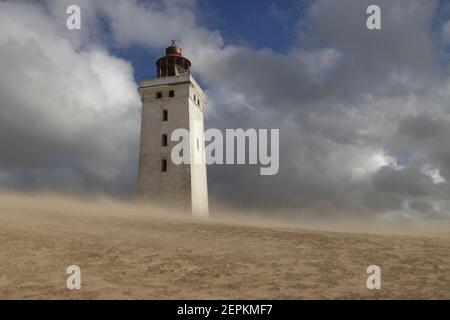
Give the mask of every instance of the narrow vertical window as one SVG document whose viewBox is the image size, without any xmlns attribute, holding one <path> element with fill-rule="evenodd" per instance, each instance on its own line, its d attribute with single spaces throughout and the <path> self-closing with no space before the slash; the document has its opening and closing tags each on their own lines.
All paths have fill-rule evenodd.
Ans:
<svg viewBox="0 0 450 320">
<path fill-rule="evenodd" d="M 166 172 L 167 170 L 167 161 L 166 159 L 162 159 L 161 162 L 161 170 L 162 172 Z"/>
<path fill-rule="evenodd" d="M 156 97 L 157 99 L 161 99 L 162 97 L 162 93 L 161 92 L 157 92 Z"/>
<path fill-rule="evenodd" d="M 199 138 L 196 139 L 197 145 L 197 150 L 200 150 L 199 139 Z"/>
<path fill-rule="evenodd" d="M 168 121 L 168 110 L 164 109 L 163 110 L 162 117 L 162 121 Z"/>
<path fill-rule="evenodd" d="M 167 146 L 168 144 L 168 139 L 167 134 L 163 134 L 162 137 L 162 146 Z"/>
<path fill-rule="evenodd" d="M 171 90 L 169 92 L 169 97 L 174 97 L 175 95 L 174 96 L 174 92 L 175 91 Z"/>
</svg>

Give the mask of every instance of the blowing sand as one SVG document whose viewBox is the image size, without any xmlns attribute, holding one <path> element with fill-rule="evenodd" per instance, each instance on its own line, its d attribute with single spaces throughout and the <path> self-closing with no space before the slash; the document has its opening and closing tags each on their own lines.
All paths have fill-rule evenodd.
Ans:
<svg viewBox="0 0 450 320">
<path fill-rule="evenodd" d="M 238 220 L 195 221 L 171 214 L 169 219 L 163 210 L 105 200 L 88 201 L 72 200 L 50 196 L 24 196 L 4 194 L 0 196 L 0 299 L 323 299 L 370 299 L 374 298 L 413 299 L 450 299 L 450 238 L 446 228 L 435 234 L 385 235 L 306 230 L 267 223 L 252 224 L 250 219 L 243 224 Z M 367 290 L 366 285 L 366 267 L 373 264 L 380 265 L 382 274 L 382 290 Z M 81 266 L 82 290 L 67 290 L 66 285 L 66 267 L 73 264 Z"/>
</svg>

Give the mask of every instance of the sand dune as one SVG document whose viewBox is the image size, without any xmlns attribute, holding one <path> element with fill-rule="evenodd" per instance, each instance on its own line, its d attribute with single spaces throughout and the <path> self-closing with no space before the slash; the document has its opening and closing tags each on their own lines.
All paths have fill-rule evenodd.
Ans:
<svg viewBox="0 0 450 320">
<path fill-rule="evenodd" d="M 267 220 L 256 219 L 260 223 L 252 223 L 252 219 L 219 218 L 208 221 L 199 221 L 181 217 L 171 211 L 170 218 L 165 210 L 107 200 L 72 200 L 54 196 L 24 196 L 3 193 L 0 197 L 0 299 L 311 299 L 386 298 L 403 299 L 407 298 L 450 299 L 450 238 L 445 228 L 436 234 L 416 235 L 378 235 L 310 230 L 283 227 Z M 372 264 L 380 265 L 382 272 L 382 290 L 367 290 L 366 285 L 366 267 Z M 66 267 L 73 264 L 80 266 L 82 275 L 82 290 L 68 290 L 66 286 Z"/>
</svg>

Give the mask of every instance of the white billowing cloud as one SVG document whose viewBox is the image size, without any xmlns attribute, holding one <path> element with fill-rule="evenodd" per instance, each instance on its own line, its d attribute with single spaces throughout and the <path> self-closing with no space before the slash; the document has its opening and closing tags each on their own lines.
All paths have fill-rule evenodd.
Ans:
<svg viewBox="0 0 450 320">
<path fill-rule="evenodd" d="M 214 102 L 214 125 L 221 126 L 280 128 L 281 148 L 281 163 L 279 177 L 266 181 L 244 170 L 239 170 L 240 186 L 248 190 L 241 199 L 233 187 L 233 173 L 227 167 L 212 172 L 222 184 L 230 183 L 228 188 L 219 189 L 236 203 L 262 202 L 275 207 L 288 203 L 293 206 L 302 208 L 315 207 L 327 202 L 334 208 L 357 212 L 402 212 L 406 202 L 413 212 L 424 212 L 431 216 L 448 216 L 448 183 L 437 183 L 437 169 L 441 178 L 447 181 L 450 173 L 450 147 L 448 140 L 450 117 L 448 110 L 448 76 L 439 65 L 439 47 L 433 42 L 432 21 L 437 5 L 436 1 L 376 1 L 383 9 L 383 29 L 371 34 L 365 27 L 365 11 L 370 1 L 341 0 L 337 2 L 315 1 L 310 7 L 306 32 L 302 30 L 299 37 L 300 45 L 286 54 L 226 45 L 220 49 L 213 63 L 200 70 L 211 86 L 209 92 Z M 422 165 L 433 163 L 434 174 L 421 170 Z M 290 118 L 292 125 L 286 126 L 285 118 Z M 233 98 L 223 96 L 224 92 Z"/>
<path fill-rule="evenodd" d="M 57 187 L 71 181 L 71 190 L 93 186 L 101 190 L 133 190 L 139 125 L 139 103 L 130 63 L 109 54 L 111 48 L 137 46 L 161 52 L 171 39 L 176 39 L 193 65 L 193 70 L 208 86 L 207 127 L 230 128 L 280 128 L 280 173 L 268 179 L 246 166 L 210 167 L 208 171 L 212 201 L 245 206 L 274 207 L 286 206 L 302 209 L 326 208 L 331 212 L 383 213 L 412 216 L 449 217 L 450 144 L 449 77 L 436 62 L 442 54 L 434 43 L 431 25 L 437 5 L 436 1 L 407 0 L 314 1 L 299 26 L 310 26 L 299 31 L 299 44 L 284 55 L 268 49 L 257 50 L 240 45 L 226 44 L 220 33 L 199 24 L 196 2 L 171 0 L 151 1 L 76 1 L 82 9 L 82 32 L 69 32 L 65 27 L 65 9 L 72 1 L 49 1 L 46 9 L 30 3 L 0 2 L 0 58 L 3 66 L 0 78 L 0 180 L 2 185 L 29 185 Z M 376 3 L 382 7 L 383 25 L 380 31 L 369 33 L 365 27 L 365 7 Z"/>
<path fill-rule="evenodd" d="M 439 169 L 433 168 L 433 167 L 429 165 L 425 165 L 421 168 L 421 172 L 424 174 L 429 176 L 433 181 L 433 183 L 437 184 L 441 183 L 445 183 L 447 182 L 441 175 L 439 171 Z"/>
<path fill-rule="evenodd" d="M 304 67 L 306 71 L 310 78 L 314 81 L 319 81 L 325 78 L 327 74 L 336 64 L 341 56 L 341 55 L 336 49 L 330 48 L 324 48 L 326 49 L 310 50 L 309 51 L 296 49 L 292 51 L 288 54 L 292 57 L 292 63 L 301 63 Z"/>
<path fill-rule="evenodd" d="M 129 63 L 110 55 L 105 49 L 93 45 L 80 50 L 71 41 L 60 35 L 64 26 L 55 25 L 39 5 L 27 3 L 0 2 L 0 59 L 2 63 L 2 72 L 0 76 L 0 148 L 1 152 L 0 167 L 16 174 L 7 176 L 5 186 L 46 187 L 46 178 L 53 187 L 70 189 L 74 184 L 81 189 L 102 188 L 106 182 L 114 186 L 111 190 L 123 188 L 120 181 L 125 177 L 131 178 L 134 174 L 129 162 L 136 158 L 136 151 L 139 120 L 139 101 L 132 67 Z"/>
<path fill-rule="evenodd" d="M 448 21 L 442 28 L 442 35 L 443 39 L 446 44 L 450 44 L 450 21 Z"/>
<path fill-rule="evenodd" d="M 364 179 L 370 178 L 371 174 L 375 173 L 381 168 L 385 166 L 389 166 L 394 168 L 398 168 L 393 158 L 386 155 L 383 151 L 377 150 L 370 152 L 369 150 L 366 152 L 361 152 L 357 155 L 362 159 L 360 159 L 354 163 L 351 169 L 351 180 L 357 182 L 358 182 Z"/>
<path fill-rule="evenodd" d="M 208 46 L 218 46 L 222 45 L 222 39 L 219 33 L 210 31 L 201 27 L 196 23 L 195 8 L 195 2 L 191 1 L 163 1 L 163 3 L 140 2 L 134 1 L 103 1 L 99 6 L 99 10 L 108 15 L 113 37 L 120 45 L 125 46 L 135 44 L 158 49 L 165 47 L 168 43 L 168 39 L 180 40 L 180 46 L 184 43 L 189 44 L 189 49 L 192 53 L 196 51 L 200 52 Z"/>
<path fill-rule="evenodd" d="M 115 0 L 101 0 L 97 1 L 87 0 L 78 0 L 77 3 L 80 7 L 82 12 L 82 33 L 74 34 L 64 29 L 64 35 L 78 45 L 86 43 L 103 43 L 111 47 L 120 47 L 139 46 L 160 52 L 170 44 L 170 40 L 176 40 L 178 45 L 184 49 L 184 54 L 188 56 L 192 61 L 205 62 L 204 58 L 213 58 L 215 54 L 219 53 L 224 44 L 223 39 L 220 32 L 208 29 L 198 24 L 196 12 L 197 8 L 197 0 L 165 0 L 147 1 L 131 0 L 127 1 Z M 51 17 L 57 24 L 65 23 L 66 16 L 61 14 L 67 6 L 74 3 L 70 0 L 48 0 Z"/>
</svg>

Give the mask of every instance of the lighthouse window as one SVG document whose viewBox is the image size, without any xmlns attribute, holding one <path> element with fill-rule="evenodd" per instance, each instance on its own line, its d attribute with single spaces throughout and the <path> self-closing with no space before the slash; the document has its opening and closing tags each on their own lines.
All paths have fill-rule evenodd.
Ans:
<svg viewBox="0 0 450 320">
<path fill-rule="evenodd" d="M 156 97 L 157 99 L 161 99 L 162 97 L 162 93 L 161 92 L 157 92 Z"/>
<path fill-rule="evenodd" d="M 175 91 L 171 90 L 169 92 L 169 97 L 174 97 L 174 92 Z"/>
<path fill-rule="evenodd" d="M 162 159 L 161 162 L 161 170 L 162 172 L 166 172 L 167 170 L 167 161 L 166 159 Z"/>
<path fill-rule="evenodd" d="M 168 139 L 167 134 L 163 134 L 162 137 L 162 146 L 167 146 L 168 144 Z"/>
<path fill-rule="evenodd" d="M 168 121 L 168 110 L 165 110 L 164 108 L 162 116 L 162 121 Z"/>
</svg>

